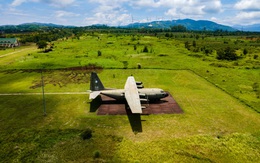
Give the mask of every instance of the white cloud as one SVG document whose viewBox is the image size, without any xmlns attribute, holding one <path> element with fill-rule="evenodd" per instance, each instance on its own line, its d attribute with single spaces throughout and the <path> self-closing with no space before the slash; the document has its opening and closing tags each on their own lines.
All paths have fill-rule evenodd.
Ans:
<svg viewBox="0 0 260 163">
<path fill-rule="evenodd" d="M 14 8 L 9 8 L 7 9 L 8 13 L 12 14 L 10 15 L 21 16 L 27 16 L 25 17 L 30 16 L 29 14 L 24 12 L 25 11 L 18 10 Z"/>
<path fill-rule="evenodd" d="M 96 13 L 92 16 L 88 16 L 87 19 L 86 17 L 84 22 L 86 25 L 99 24 L 103 24 L 115 26 L 129 24 L 131 21 L 131 16 L 130 14 L 114 12 L 108 13 L 97 12 L 99 13 Z"/>
<path fill-rule="evenodd" d="M 34 0 L 14 0 L 11 4 L 11 6 L 15 6 L 13 7 L 18 6 L 24 3 L 29 2 Z"/>
<path fill-rule="evenodd" d="M 88 25 L 95 24 L 104 24 L 117 26 L 118 25 L 122 25 L 130 22 L 131 18 L 131 16 L 125 8 L 123 7 L 125 2 L 129 1 L 127 0 L 89 0 L 93 3 L 97 3 L 99 4 L 98 7 L 93 9 L 92 11 L 93 15 L 87 14 L 89 15 L 85 18 L 85 22 L 84 23 Z"/>
<path fill-rule="evenodd" d="M 234 18 L 234 20 L 238 23 L 236 24 L 240 24 L 242 23 L 244 25 L 258 24 L 257 23 L 259 24 L 260 20 L 260 11 L 255 11 L 253 12 L 241 12 L 237 14 Z"/>
<path fill-rule="evenodd" d="M 134 1 L 130 2 L 130 5 L 135 8 L 144 7 L 158 7 L 161 5 L 159 3 L 154 1 L 155 0 L 136 0 L 138 1 Z"/>
<path fill-rule="evenodd" d="M 240 10 L 251 11 L 260 11 L 260 4 L 259 0 L 240 0 L 239 2 L 235 4 L 235 8 Z"/>
<path fill-rule="evenodd" d="M 15 7 L 23 4 L 24 3 L 35 2 L 39 2 L 49 4 L 56 7 L 65 7 L 74 3 L 76 1 L 74 0 L 13 0 L 13 3 L 12 1 L 11 6 Z"/>
<path fill-rule="evenodd" d="M 220 0 L 214 0 L 210 1 L 206 0 L 156 0 L 158 1 L 152 0 L 136 0 L 131 2 L 131 6 L 142 8 L 152 7 L 153 8 L 160 8 L 166 10 L 165 14 L 169 16 L 174 16 L 187 15 L 193 17 L 198 17 L 198 16 L 210 13 L 210 14 L 222 12 L 222 5 Z"/>
<path fill-rule="evenodd" d="M 215 1 L 205 1 L 203 4 L 203 8 L 202 10 L 206 13 L 218 13 L 223 11 L 222 8 L 222 6 L 221 1 L 217 0 L 213 0 Z"/>
<path fill-rule="evenodd" d="M 187 1 L 189 0 L 183 1 L 170 1 L 164 0 L 164 5 L 167 6 L 167 2 L 170 7 L 166 13 L 165 14 L 169 16 L 173 16 L 175 18 L 192 18 L 194 19 L 203 18 L 203 16 L 209 14 L 213 14 L 218 13 L 223 11 L 222 9 L 222 5 L 220 1 L 221 0 L 217 0 L 209 1 L 201 0 Z"/>
<path fill-rule="evenodd" d="M 260 12 L 258 11 L 254 11 L 256 12 L 240 12 L 236 15 L 232 16 L 225 16 L 224 18 L 220 18 L 212 17 L 211 20 L 218 23 L 222 24 L 231 25 L 246 25 L 259 24 L 260 20 Z"/>
<path fill-rule="evenodd" d="M 52 5 L 56 7 L 65 7 L 70 5 L 74 3 L 76 1 L 74 0 L 39 0 L 46 3 L 50 3 Z"/>
<path fill-rule="evenodd" d="M 55 12 L 53 17 L 55 17 L 55 19 L 56 23 L 63 24 L 73 24 L 72 20 L 77 19 L 80 15 L 81 14 L 72 13 L 74 12 L 69 12 L 61 10 Z"/>
<path fill-rule="evenodd" d="M 79 14 L 78 14 L 71 12 L 63 11 L 59 10 L 61 11 L 56 11 L 55 13 L 55 17 L 59 18 L 66 17 L 77 17 L 81 15 Z"/>
<path fill-rule="evenodd" d="M 240 10 L 234 17 L 232 23 L 239 24 L 248 25 L 255 24 L 259 24 L 260 20 L 260 4 L 259 0 L 241 0 L 235 4 L 234 7 L 236 10 Z"/>
</svg>

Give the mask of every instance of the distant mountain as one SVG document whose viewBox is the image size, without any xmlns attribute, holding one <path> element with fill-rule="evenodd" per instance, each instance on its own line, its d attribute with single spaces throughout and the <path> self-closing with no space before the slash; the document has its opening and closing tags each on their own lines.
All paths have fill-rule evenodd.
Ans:
<svg viewBox="0 0 260 163">
<path fill-rule="evenodd" d="M 260 32 L 260 24 L 256 24 L 252 25 L 248 25 L 244 26 L 238 25 L 233 26 L 233 28 L 237 29 L 241 31 L 247 31 L 256 32 Z"/>
<path fill-rule="evenodd" d="M 260 32 L 260 24 L 245 26 L 237 25 L 232 27 L 219 24 L 216 23 L 211 21 L 203 20 L 182 19 L 177 20 L 157 21 L 148 22 L 144 23 L 134 23 L 124 26 L 120 26 L 123 28 L 140 28 L 161 29 L 169 29 L 174 26 L 181 25 L 187 28 L 187 30 L 198 31 L 214 31 L 218 30 L 227 31 L 251 31 Z M 34 22 L 32 23 L 26 23 L 18 25 L 6 25 L 0 26 L 0 32 L 12 33 L 27 32 L 39 31 L 52 29 L 57 28 L 78 28 L 75 26 L 68 26 L 60 25 L 49 23 L 42 23 Z M 95 24 L 97 25 L 88 26 L 86 27 L 90 29 L 101 28 L 117 28 L 101 24 Z"/>
<path fill-rule="evenodd" d="M 173 20 L 161 21 L 156 21 L 144 23 L 136 23 L 130 24 L 124 27 L 131 28 L 158 28 L 162 29 L 164 28 L 168 29 L 172 26 L 181 25 L 185 26 L 188 29 L 186 30 L 203 31 L 203 30 L 212 31 L 220 30 L 227 31 L 236 31 L 238 30 L 231 27 L 215 23 L 215 22 L 204 20 L 198 20 L 198 21 L 190 19 L 181 19 L 177 20 Z"/>
<path fill-rule="evenodd" d="M 32 23 L 26 23 L 18 25 L 6 25 L 0 26 L 0 31 L 5 31 L 6 33 L 19 32 L 29 32 L 43 30 L 51 29 L 56 28 L 71 28 L 74 26 L 66 26 L 60 25 L 49 23 L 40 23 L 34 22 Z"/>
<path fill-rule="evenodd" d="M 61 27 L 65 27 L 63 25 L 59 25 L 50 23 L 43 23 L 34 22 L 30 23 L 26 23 L 18 25 L 19 26 L 31 26 L 46 27 L 59 27 L 57 28 Z"/>
</svg>

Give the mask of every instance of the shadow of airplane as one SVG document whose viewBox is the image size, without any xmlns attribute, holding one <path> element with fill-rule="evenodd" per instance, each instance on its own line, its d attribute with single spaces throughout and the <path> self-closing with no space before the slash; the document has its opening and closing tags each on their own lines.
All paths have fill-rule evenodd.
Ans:
<svg viewBox="0 0 260 163">
<path fill-rule="evenodd" d="M 102 100 L 101 96 L 96 97 L 98 98 L 93 99 L 90 103 L 90 112 L 96 112 L 101 105 L 102 104 Z"/>
<path fill-rule="evenodd" d="M 127 107 L 130 107 L 126 104 L 125 103 L 125 108 L 127 115 L 129 121 L 133 132 L 135 133 L 142 132 L 142 125 L 141 114 L 133 114 L 129 108 Z"/>
<path fill-rule="evenodd" d="M 120 104 L 124 104 L 125 108 L 124 106 L 125 111 L 122 112 L 126 114 L 120 114 L 123 115 L 127 115 L 129 122 L 131 126 L 133 132 L 135 133 L 142 132 L 142 124 L 141 115 L 139 114 L 133 114 L 129 108 L 126 102 L 126 101 L 108 100 L 102 101 L 102 99 L 99 95 L 98 97 L 90 102 L 90 112 L 95 112 L 99 109 L 101 105 L 109 105 Z"/>
</svg>

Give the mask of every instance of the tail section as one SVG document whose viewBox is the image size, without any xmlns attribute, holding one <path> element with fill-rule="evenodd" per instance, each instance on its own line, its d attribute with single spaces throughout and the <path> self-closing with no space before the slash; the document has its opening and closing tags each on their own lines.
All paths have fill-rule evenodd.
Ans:
<svg viewBox="0 0 260 163">
<path fill-rule="evenodd" d="M 105 88 L 102 83 L 98 76 L 95 72 L 93 72 L 91 73 L 90 90 L 93 91 L 98 91 L 106 89 Z"/>
<path fill-rule="evenodd" d="M 101 81 L 98 76 L 95 72 L 93 72 L 91 73 L 90 84 L 90 88 L 91 92 L 89 98 L 90 99 L 95 99 L 100 93 L 100 91 L 105 89 Z"/>
</svg>

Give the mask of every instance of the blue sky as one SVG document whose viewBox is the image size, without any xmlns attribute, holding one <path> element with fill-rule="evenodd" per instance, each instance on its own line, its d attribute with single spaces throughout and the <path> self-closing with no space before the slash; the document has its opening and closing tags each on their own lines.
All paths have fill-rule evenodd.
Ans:
<svg viewBox="0 0 260 163">
<path fill-rule="evenodd" d="M 0 25 L 12 24 L 17 25 L 17 24 L 33 22 L 50 23 L 65 25 L 85 26 L 95 24 L 105 24 L 115 26 L 124 25 L 133 22 L 144 22 L 158 20 L 182 19 L 189 18 L 197 20 L 209 20 L 226 25 L 243 25 L 260 24 L 260 0 L 0 0 Z"/>
</svg>

